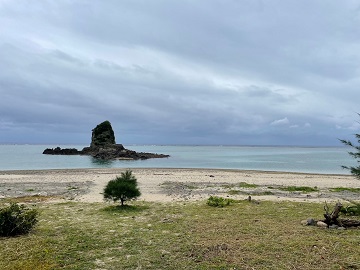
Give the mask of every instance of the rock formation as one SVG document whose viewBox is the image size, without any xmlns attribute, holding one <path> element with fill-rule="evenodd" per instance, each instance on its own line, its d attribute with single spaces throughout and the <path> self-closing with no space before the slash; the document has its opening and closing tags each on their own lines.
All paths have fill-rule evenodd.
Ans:
<svg viewBox="0 0 360 270">
<path fill-rule="evenodd" d="M 96 126 L 92 131 L 92 137 L 90 146 L 84 148 L 80 151 L 74 148 L 68 149 L 62 149 L 59 147 L 52 149 L 48 148 L 44 150 L 43 154 L 56 155 L 89 155 L 95 158 L 100 159 L 108 160 L 113 159 L 129 159 L 136 160 L 140 159 L 159 158 L 169 157 L 169 155 L 149 153 L 145 153 L 133 151 L 125 148 L 122 144 L 116 144 L 114 132 L 111 125 L 110 121 L 106 121 Z"/>
<path fill-rule="evenodd" d="M 108 121 L 104 121 L 104 122 L 96 126 L 92 131 L 92 138 L 90 146 L 92 148 L 101 147 L 105 147 L 107 146 L 116 144 L 115 139 L 114 131 L 113 130 L 110 122 Z"/>
<path fill-rule="evenodd" d="M 48 148 L 44 150 L 43 154 L 58 155 L 78 155 L 82 153 L 78 150 L 74 148 L 61 149 L 60 147 L 55 147 L 57 148 L 51 149 Z"/>
</svg>

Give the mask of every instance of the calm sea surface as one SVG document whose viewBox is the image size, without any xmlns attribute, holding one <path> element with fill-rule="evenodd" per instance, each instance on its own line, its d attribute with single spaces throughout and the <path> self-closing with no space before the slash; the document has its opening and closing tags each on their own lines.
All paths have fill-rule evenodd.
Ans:
<svg viewBox="0 0 360 270">
<path fill-rule="evenodd" d="M 168 154 L 172 157 L 161 159 L 155 159 L 132 161 L 99 161 L 87 156 L 59 156 L 43 155 L 42 153 L 45 148 L 55 148 L 57 145 L 0 145 L 0 170 L 27 170 L 50 169 L 91 168 L 207 168 L 235 169 L 248 170 L 278 171 L 297 172 L 305 172 L 334 174 L 348 174 L 348 171 L 341 168 L 341 165 L 356 165 L 356 161 L 348 155 L 349 148 L 341 147 L 265 147 L 227 146 L 125 146 L 126 148 L 140 152 L 148 152 Z M 73 148 L 82 149 L 85 145 L 59 145 L 61 148 Z"/>
</svg>

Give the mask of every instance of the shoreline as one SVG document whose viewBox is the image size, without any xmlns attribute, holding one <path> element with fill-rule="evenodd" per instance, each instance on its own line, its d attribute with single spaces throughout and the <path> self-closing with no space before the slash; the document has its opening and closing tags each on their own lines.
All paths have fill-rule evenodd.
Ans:
<svg viewBox="0 0 360 270">
<path fill-rule="evenodd" d="M 314 202 L 345 200 L 359 200 L 359 193 L 347 192 L 334 192 L 329 189 L 337 187 L 359 188 L 360 182 L 353 175 L 339 174 L 327 174 L 249 170 L 185 168 L 129 168 L 138 180 L 138 185 L 142 194 L 138 200 L 163 202 L 204 200 L 211 196 L 220 196 L 235 199 L 245 199 L 250 195 L 257 200 L 266 200 L 279 201 L 284 200 Z M 107 182 L 124 172 L 127 168 L 86 168 L 82 169 L 56 169 L 34 170 L 6 170 L 0 171 L 0 198 L 8 198 L 28 196 L 52 196 L 66 200 L 85 202 L 103 202 L 102 191 Z M 286 192 L 280 189 L 286 186 L 299 186 L 316 187 L 317 191 L 308 193 L 296 192 Z"/>
<path fill-rule="evenodd" d="M 122 171 L 129 170 L 133 171 L 138 170 L 187 170 L 191 171 L 191 170 L 195 171 L 199 170 L 218 171 L 241 172 L 258 173 L 289 174 L 312 175 L 337 176 L 352 176 L 351 174 L 331 173 L 320 173 L 310 172 L 282 171 L 260 170 L 241 169 L 223 168 L 187 168 L 165 167 L 114 167 L 110 168 L 61 168 L 39 169 L 20 169 L 0 170 L 0 175 L 7 174 L 15 174 L 23 172 L 27 174 L 32 172 L 34 173 L 46 171 L 46 172 L 67 171 L 97 171 L 101 170 L 112 171 Z"/>
</svg>

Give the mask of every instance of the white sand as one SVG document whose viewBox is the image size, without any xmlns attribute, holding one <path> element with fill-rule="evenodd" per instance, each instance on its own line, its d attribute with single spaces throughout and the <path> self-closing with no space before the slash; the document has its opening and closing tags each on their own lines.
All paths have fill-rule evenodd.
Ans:
<svg viewBox="0 0 360 270">
<path fill-rule="evenodd" d="M 253 198 L 264 200 L 328 201 L 332 201 L 342 199 L 342 197 L 327 190 L 333 187 L 343 187 L 356 188 L 360 186 L 360 181 L 349 175 L 332 175 L 252 171 L 227 170 L 209 169 L 147 169 L 132 169 L 133 173 L 138 180 L 139 187 L 142 194 L 140 200 L 165 202 L 172 201 L 195 200 L 204 199 L 211 195 L 221 195 L 228 196 L 227 190 L 220 187 L 226 184 L 237 184 L 242 182 L 259 185 L 258 190 L 269 190 L 267 186 L 302 186 L 317 187 L 321 191 L 309 194 L 291 193 L 279 193 L 269 196 L 253 196 Z M 71 169 L 69 170 L 50 170 L 28 171 L 0 171 L 0 197 L 8 197 L 11 190 L 16 189 L 17 194 L 27 194 L 25 187 L 31 184 L 40 190 L 42 186 L 48 185 L 63 184 L 63 185 L 72 184 L 80 185 L 91 182 L 92 185 L 87 189 L 85 194 L 80 194 L 74 197 L 75 201 L 92 202 L 103 202 L 103 197 L 102 192 L 108 181 L 113 179 L 126 169 Z M 163 183 L 172 183 L 174 187 L 172 191 L 166 190 Z M 234 196 L 230 196 L 237 199 L 246 198 L 246 193 Z M 184 186 L 196 186 L 192 189 L 188 189 L 184 191 Z M 14 182 L 19 184 L 13 187 Z M 24 190 L 20 190 L 22 186 Z"/>
</svg>

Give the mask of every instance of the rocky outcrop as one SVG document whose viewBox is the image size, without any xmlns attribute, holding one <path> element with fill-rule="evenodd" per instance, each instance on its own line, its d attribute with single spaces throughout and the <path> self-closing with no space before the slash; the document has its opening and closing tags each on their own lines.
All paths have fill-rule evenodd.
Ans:
<svg viewBox="0 0 360 270">
<path fill-rule="evenodd" d="M 92 156 L 99 159 L 103 159 L 107 160 L 110 159 L 129 159 L 136 160 L 141 159 L 143 160 L 151 158 L 160 158 L 169 157 L 168 155 L 149 153 L 137 152 L 132 150 L 126 149 L 121 144 L 117 144 L 115 145 L 109 146 L 105 148 L 101 148 L 93 155 Z"/>
<path fill-rule="evenodd" d="M 78 155 L 82 152 L 74 148 L 70 148 L 62 149 L 59 147 L 55 147 L 57 148 L 48 148 L 44 150 L 43 154 L 56 155 Z"/>
<path fill-rule="evenodd" d="M 62 149 L 59 147 L 52 149 L 48 148 L 44 150 L 43 154 L 56 155 L 89 155 L 95 158 L 100 159 L 108 160 L 113 159 L 129 159 L 134 160 L 156 158 L 162 158 L 169 157 L 169 155 L 149 153 L 138 152 L 131 150 L 127 149 L 121 144 L 116 144 L 114 132 L 111 125 L 109 121 L 105 121 L 95 127 L 92 131 L 92 137 L 90 146 L 84 148 L 80 151 L 74 148 L 68 149 Z"/>
<path fill-rule="evenodd" d="M 92 138 L 90 146 L 90 148 L 104 147 L 114 145 L 116 144 L 115 139 L 114 131 L 113 130 L 110 122 L 108 121 L 104 121 L 104 122 L 96 126 L 92 131 Z"/>
</svg>

